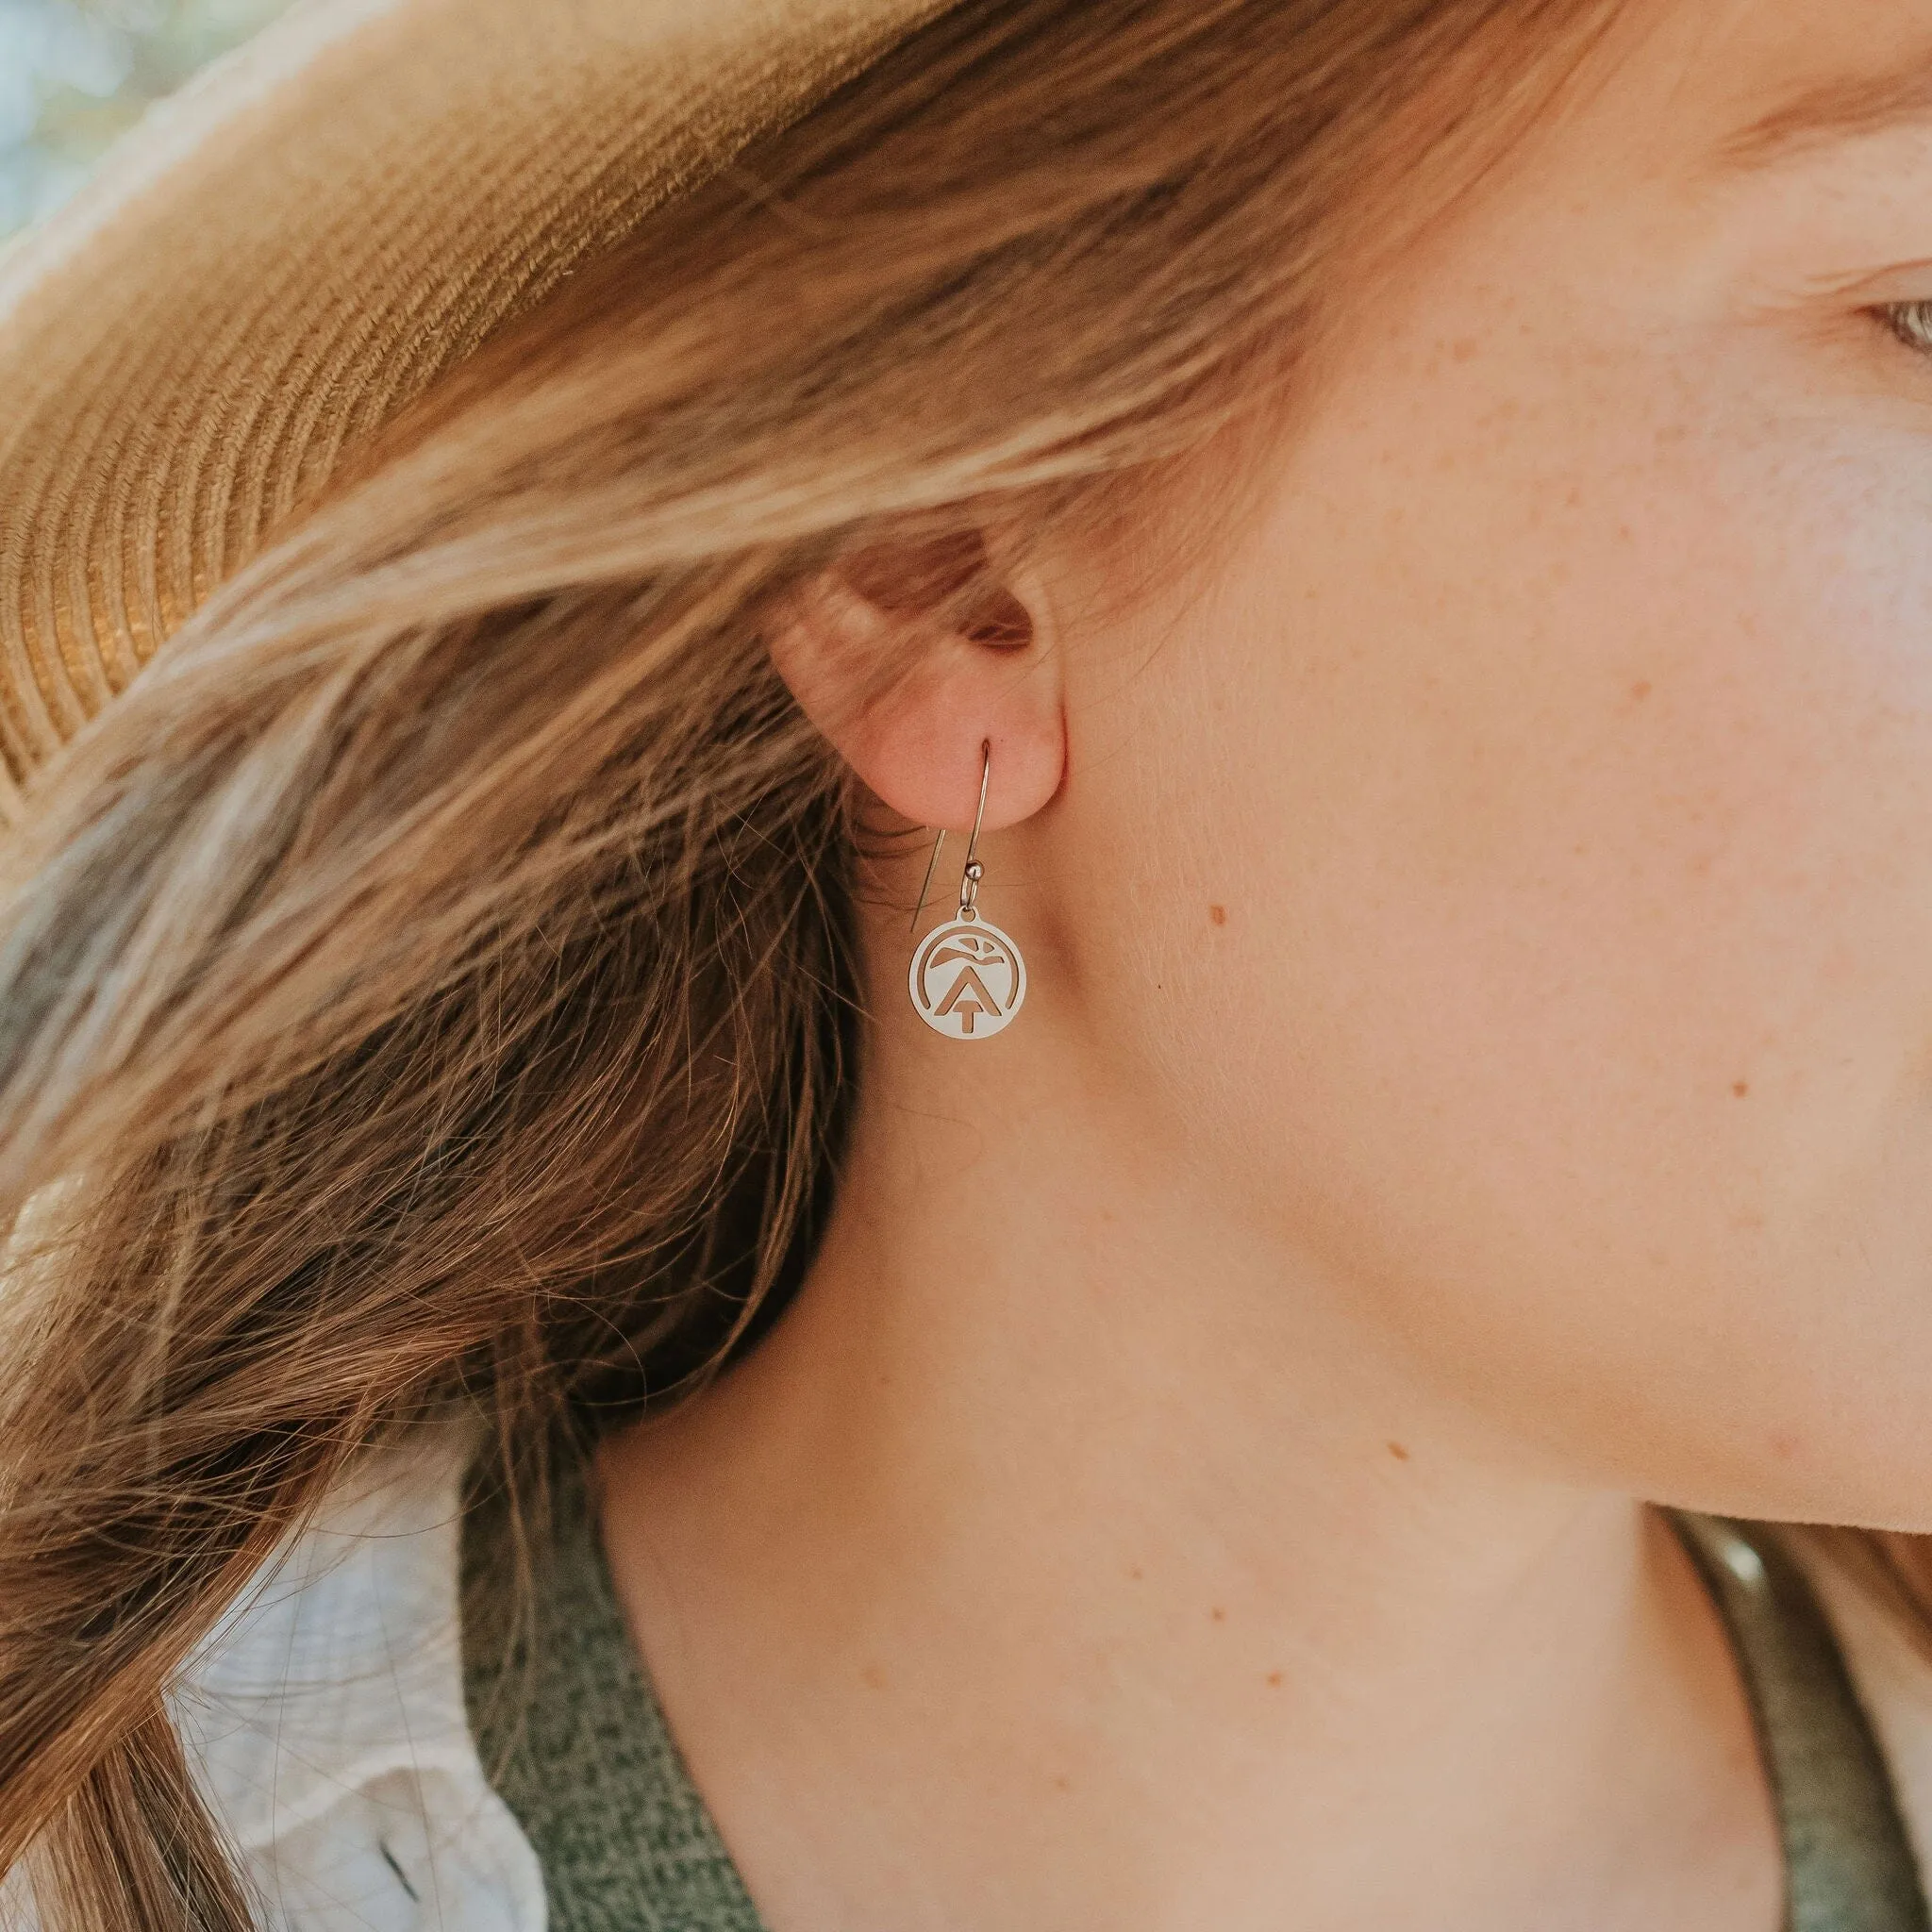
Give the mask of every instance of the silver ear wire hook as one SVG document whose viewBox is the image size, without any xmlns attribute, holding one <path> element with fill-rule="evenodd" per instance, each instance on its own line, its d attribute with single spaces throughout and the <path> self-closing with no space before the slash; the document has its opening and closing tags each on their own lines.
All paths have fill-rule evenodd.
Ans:
<svg viewBox="0 0 1932 1932">
<path fill-rule="evenodd" d="M 972 915 L 976 898 L 977 885 L 984 873 L 976 862 L 976 847 L 986 808 L 990 784 L 991 748 L 989 740 L 982 742 L 983 769 L 976 813 L 969 842 L 961 886 L 960 908 L 962 917 Z M 946 834 L 942 827 L 936 837 L 908 930 L 916 932 Z"/>
<path fill-rule="evenodd" d="M 908 927 L 909 931 L 916 932 L 923 908 L 926 899 L 946 833 L 942 827 L 939 832 L 934 843 L 920 891 L 917 904 Z"/>
</svg>

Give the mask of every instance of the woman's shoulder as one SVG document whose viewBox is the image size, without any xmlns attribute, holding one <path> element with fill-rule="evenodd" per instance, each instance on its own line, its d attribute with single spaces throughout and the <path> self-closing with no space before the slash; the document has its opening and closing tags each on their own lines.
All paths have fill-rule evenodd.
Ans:
<svg viewBox="0 0 1932 1932">
<path fill-rule="evenodd" d="M 340 1932 L 375 1925 L 402 1932 L 542 1932 L 543 1883 L 533 1852 L 484 1774 L 464 1709 L 458 1577 L 462 1474 L 475 1442 L 467 1430 L 451 1427 L 371 1465 L 275 1558 L 191 1660 L 174 1697 L 175 1717 L 210 1805 L 260 1894 L 267 1924 L 291 1932 Z"/>
</svg>

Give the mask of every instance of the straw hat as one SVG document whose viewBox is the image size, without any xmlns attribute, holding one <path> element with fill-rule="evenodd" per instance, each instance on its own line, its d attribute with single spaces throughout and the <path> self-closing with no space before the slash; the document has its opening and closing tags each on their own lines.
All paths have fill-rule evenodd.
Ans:
<svg viewBox="0 0 1932 1932">
<path fill-rule="evenodd" d="M 615 239 L 656 202 L 700 180 L 943 8 L 944 0 L 301 0 L 291 15 L 153 113 L 76 201 L 0 260 L 0 817 L 22 777 L 73 734 L 253 551 L 269 525 L 317 491 L 349 444 L 381 424 L 583 258 Z"/>
</svg>

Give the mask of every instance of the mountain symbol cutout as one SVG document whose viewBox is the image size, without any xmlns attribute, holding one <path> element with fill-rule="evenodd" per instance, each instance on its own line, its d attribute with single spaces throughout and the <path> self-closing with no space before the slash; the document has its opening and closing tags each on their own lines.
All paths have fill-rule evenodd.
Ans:
<svg viewBox="0 0 1932 1932">
<path fill-rule="evenodd" d="M 1003 1009 L 981 979 L 975 966 L 969 962 L 958 975 L 944 999 L 935 1009 L 937 1017 L 958 1016 L 963 1035 L 971 1036 L 974 1032 L 975 1017 L 983 1013 L 992 1017 L 1000 1016 Z"/>
</svg>

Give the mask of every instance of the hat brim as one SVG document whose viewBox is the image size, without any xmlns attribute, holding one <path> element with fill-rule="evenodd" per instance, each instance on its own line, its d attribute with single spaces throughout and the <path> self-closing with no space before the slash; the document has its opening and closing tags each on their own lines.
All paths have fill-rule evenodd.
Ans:
<svg viewBox="0 0 1932 1932">
<path fill-rule="evenodd" d="M 154 111 L 75 201 L 0 261 L 0 815 L 15 784 L 75 732 L 258 547 L 266 529 L 317 491 L 353 446 L 588 256 L 614 242 L 657 203 L 719 169 L 747 142 L 793 117 L 943 5 L 943 0 L 309 0 Z"/>
</svg>

